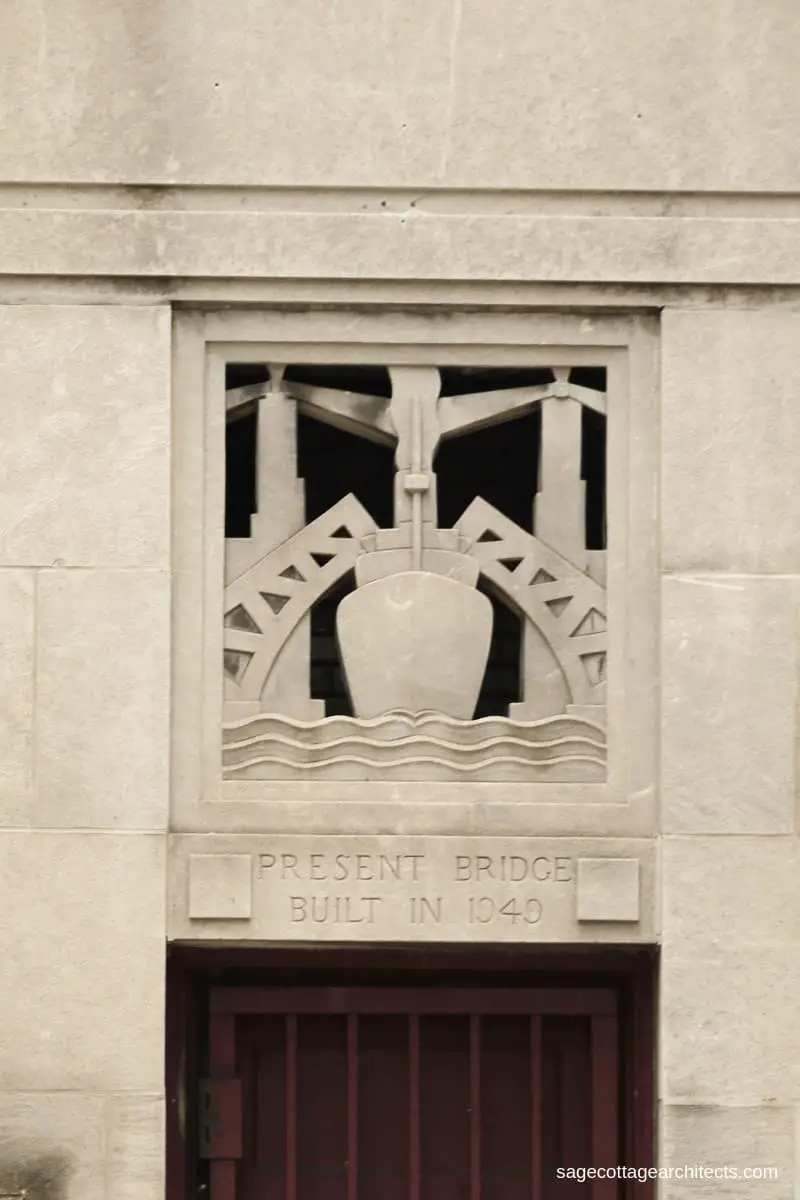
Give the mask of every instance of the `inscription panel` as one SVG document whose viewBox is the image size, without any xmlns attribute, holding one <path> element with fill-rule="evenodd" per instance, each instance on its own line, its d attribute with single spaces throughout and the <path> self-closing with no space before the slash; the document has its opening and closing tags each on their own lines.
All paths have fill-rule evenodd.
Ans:
<svg viewBox="0 0 800 1200">
<path fill-rule="evenodd" d="M 642 941 L 652 940 L 652 846 L 644 842 L 589 839 L 424 838 L 311 836 L 260 837 L 176 835 L 171 842 L 171 937 L 289 941 L 461 942 Z M 588 858 L 639 862 L 641 885 L 640 920 L 595 921 L 589 926 L 578 919 L 579 862 Z M 209 854 L 249 856 L 251 873 L 251 919 L 230 921 L 227 896 L 220 894 L 217 917 L 206 905 L 201 919 L 190 918 L 187 903 L 195 863 L 207 868 Z"/>
</svg>

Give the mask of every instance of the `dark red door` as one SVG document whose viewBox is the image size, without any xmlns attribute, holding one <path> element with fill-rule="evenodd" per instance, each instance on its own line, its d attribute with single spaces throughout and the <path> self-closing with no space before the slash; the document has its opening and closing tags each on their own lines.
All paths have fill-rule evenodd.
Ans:
<svg viewBox="0 0 800 1200">
<path fill-rule="evenodd" d="M 619 1200 L 622 1186 L 612 1180 L 578 1181 L 558 1178 L 558 1169 L 615 1166 L 620 1159 L 617 999 L 615 991 L 597 988 L 434 987 L 219 988 L 210 993 L 210 1080 L 205 1084 L 204 1153 L 211 1161 L 211 1200 Z"/>
</svg>

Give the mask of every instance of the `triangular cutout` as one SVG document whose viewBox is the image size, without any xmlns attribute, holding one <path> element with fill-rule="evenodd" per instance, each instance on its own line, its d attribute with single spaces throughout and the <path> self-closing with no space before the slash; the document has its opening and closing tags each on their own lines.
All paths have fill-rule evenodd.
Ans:
<svg viewBox="0 0 800 1200">
<path fill-rule="evenodd" d="M 333 532 L 329 536 L 333 538 L 346 538 L 351 539 L 353 536 L 346 526 L 341 525 Z"/>
<path fill-rule="evenodd" d="M 271 609 L 274 614 L 278 615 L 289 601 L 290 597 L 285 596 L 269 592 L 260 592 L 261 596 Z"/>
<path fill-rule="evenodd" d="M 305 582 L 305 578 L 294 565 L 291 565 L 284 570 L 280 572 L 280 577 L 297 581 Z"/>
<path fill-rule="evenodd" d="M 241 603 L 224 615 L 224 627 L 260 634 L 262 631 Z"/>
<path fill-rule="evenodd" d="M 311 557 L 319 567 L 323 567 L 335 557 L 334 555 L 318 552 L 311 552 Z"/>
<path fill-rule="evenodd" d="M 534 586 L 542 584 L 555 582 L 555 577 L 543 568 L 539 568 L 530 582 L 530 586 Z"/>
<path fill-rule="evenodd" d="M 591 607 L 579 624 L 571 634 L 572 637 L 577 637 L 605 631 L 607 627 L 606 618 L 600 611 Z"/>
<path fill-rule="evenodd" d="M 606 652 L 594 652 L 579 656 L 582 662 L 589 682 L 592 686 L 597 686 L 604 682 L 606 677 Z"/>
<path fill-rule="evenodd" d="M 243 676 L 250 662 L 254 656 L 250 652 L 238 651 L 224 650 L 223 659 L 223 666 L 225 674 L 236 683 L 240 683 Z"/>
<path fill-rule="evenodd" d="M 545 602 L 547 606 L 556 618 L 561 617 L 567 607 L 571 602 L 572 596 L 566 596 L 549 600 Z"/>
<path fill-rule="evenodd" d="M 510 571 L 514 571 L 523 561 L 522 557 L 510 557 L 508 558 L 502 558 L 498 560 L 500 564 L 507 568 Z"/>
<path fill-rule="evenodd" d="M 502 537 L 491 530 L 486 530 L 477 538 L 478 543 L 497 542 L 502 541 Z"/>
</svg>

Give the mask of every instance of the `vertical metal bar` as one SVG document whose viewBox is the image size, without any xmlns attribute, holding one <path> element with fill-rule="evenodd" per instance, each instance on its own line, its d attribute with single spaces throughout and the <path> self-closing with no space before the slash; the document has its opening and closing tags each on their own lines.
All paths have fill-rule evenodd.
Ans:
<svg viewBox="0 0 800 1200">
<path fill-rule="evenodd" d="M 420 1120 L 420 1023 L 418 1014 L 412 1014 L 409 1018 L 409 1189 L 409 1200 L 420 1200 L 421 1190 Z"/>
<path fill-rule="evenodd" d="M 542 1019 L 538 1016 L 532 1016 L 530 1024 L 530 1061 L 531 1083 L 531 1148 L 532 1152 L 531 1167 L 531 1200 L 542 1200 L 542 1134 L 543 1124 L 542 1101 Z"/>
<path fill-rule="evenodd" d="M 615 1016 L 596 1015 L 591 1018 L 592 1124 L 591 1142 L 593 1167 L 605 1167 L 616 1165 L 618 1154 L 618 1083 L 617 1024 Z M 592 1192 L 592 1200 L 617 1200 L 618 1192 L 616 1180 L 595 1180 Z"/>
<path fill-rule="evenodd" d="M 347 1200 L 357 1200 L 358 1190 L 358 1016 L 352 1012 L 347 1019 Z"/>
<path fill-rule="evenodd" d="M 236 1058 L 235 1015 L 231 1014 L 214 1014 L 210 1020 L 210 1068 L 213 1077 L 230 1078 L 235 1074 Z M 235 1160 L 216 1159 L 210 1162 L 210 1200 L 236 1200 L 236 1177 L 237 1169 Z"/>
<path fill-rule="evenodd" d="M 480 1015 L 472 1014 L 469 1019 L 469 1098 L 470 1130 L 469 1134 L 470 1152 L 470 1200 L 481 1200 L 481 1111 L 480 1098 L 481 1076 L 481 1036 Z"/>
<path fill-rule="evenodd" d="M 297 1182 L 297 1016 L 293 1014 L 286 1015 L 285 1030 L 286 1049 L 285 1058 L 285 1108 L 286 1112 L 285 1179 L 285 1200 L 296 1200 Z"/>
</svg>

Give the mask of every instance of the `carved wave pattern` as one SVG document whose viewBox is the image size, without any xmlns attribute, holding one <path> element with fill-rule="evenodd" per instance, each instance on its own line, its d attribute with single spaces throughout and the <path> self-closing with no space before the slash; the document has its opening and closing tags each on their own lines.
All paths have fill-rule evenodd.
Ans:
<svg viewBox="0 0 800 1200">
<path fill-rule="evenodd" d="M 236 780 L 284 780 L 302 778 L 337 780 L 524 782 L 598 782 L 606 777 L 606 737 L 601 726 L 579 717 L 559 716 L 525 724 L 496 716 L 465 723 L 438 713 L 410 713 L 397 711 L 367 721 L 337 716 L 314 722 L 303 722 L 277 715 L 259 715 L 223 726 L 223 777 Z"/>
</svg>

